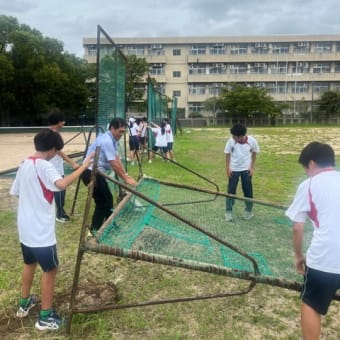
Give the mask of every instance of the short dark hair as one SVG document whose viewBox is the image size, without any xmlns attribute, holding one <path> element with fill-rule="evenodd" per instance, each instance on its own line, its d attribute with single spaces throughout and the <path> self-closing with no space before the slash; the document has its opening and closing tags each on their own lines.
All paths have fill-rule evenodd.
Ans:
<svg viewBox="0 0 340 340">
<path fill-rule="evenodd" d="M 310 143 L 302 149 L 301 153 L 299 157 L 298 161 L 303 167 L 307 168 L 310 161 L 313 160 L 318 166 L 323 167 L 329 167 L 327 166 L 335 167 L 335 154 L 333 148 L 328 144 L 314 141 Z"/>
<path fill-rule="evenodd" d="M 65 117 L 63 113 L 58 111 L 54 111 L 54 112 L 49 113 L 48 118 L 48 124 L 51 125 L 55 125 L 63 121 L 65 121 Z"/>
<path fill-rule="evenodd" d="M 35 150 L 43 152 L 48 151 L 54 148 L 57 150 L 61 150 L 64 146 L 64 143 L 62 138 L 60 134 L 59 133 L 47 128 L 43 128 L 45 129 L 42 129 L 35 135 L 34 140 Z"/>
<path fill-rule="evenodd" d="M 239 137 L 240 136 L 245 136 L 247 131 L 247 129 L 244 125 L 237 123 L 233 125 L 231 129 L 230 127 L 230 133 L 235 136 Z"/>
<path fill-rule="evenodd" d="M 122 127 L 127 127 L 127 123 L 126 122 L 123 118 L 117 117 L 113 118 L 110 122 L 109 127 L 110 130 L 113 126 L 114 129 L 118 129 Z"/>
</svg>

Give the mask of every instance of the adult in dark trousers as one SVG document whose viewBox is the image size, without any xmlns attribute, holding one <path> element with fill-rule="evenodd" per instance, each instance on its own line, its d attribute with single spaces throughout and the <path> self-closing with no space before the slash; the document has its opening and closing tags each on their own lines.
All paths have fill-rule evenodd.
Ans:
<svg viewBox="0 0 340 340">
<path fill-rule="evenodd" d="M 136 181 L 126 173 L 118 153 L 118 140 L 125 134 L 127 125 L 125 121 L 121 118 L 117 117 L 112 119 L 109 125 L 109 130 L 104 133 L 100 134 L 88 149 L 86 157 L 90 154 L 95 151 L 97 147 L 100 147 L 100 151 L 98 159 L 98 169 L 103 172 L 109 170 L 113 170 L 118 177 L 122 179 L 125 183 L 133 186 L 137 185 Z M 92 217 L 92 224 L 90 230 L 93 233 L 99 229 L 107 218 L 112 214 L 113 208 L 113 197 L 107 182 L 104 176 L 96 175 L 96 180 L 93 192 L 93 196 L 95 203 L 94 213 Z M 81 178 L 84 184 L 88 185 L 91 177 L 92 165 L 82 174 Z"/>
</svg>

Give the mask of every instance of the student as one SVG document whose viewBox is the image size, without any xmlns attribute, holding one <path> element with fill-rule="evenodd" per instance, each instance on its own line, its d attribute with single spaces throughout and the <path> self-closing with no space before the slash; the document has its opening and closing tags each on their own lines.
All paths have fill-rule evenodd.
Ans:
<svg viewBox="0 0 340 340">
<path fill-rule="evenodd" d="M 126 173 L 118 153 L 118 141 L 125 133 L 127 125 L 124 119 L 117 117 L 112 119 L 109 125 L 109 131 L 99 135 L 89 148 L 87 154 L 95 151 L 97 147 L 100 147 L 100 151 L 98 161 L 98 169 L 103 172 L 112 169 L 118 177 L 119 177 L 126 183 L 133 186 L 137 185 L 136 181 Z M 95 186 L 93 192 L 93 196 L 95 203 L 94 213 L 92 217 L 91 232 L 94 233 L 100 228 L 105 220 L 112 214 L 113 208 L 113 197 L 107 182 L 105 178 L 98 174 L 96 177 Z M 83 174 L 81 177 L 85 185 L 89 184 L 91 177 L 92 165 Z"/>
<path fill-rule="evenodd" d="M 163 120 L 160 126 L 152 122 L 149 123 L 153 126 L 151 129 L 155 137 L 155 144 L 152 148 L 152 150 L 156 152 L 160 150 L 163 156 L 164 157 L 169 158 L 169 155 L 167 147 L 167 141 L 166 132 L 165 128 L 166 124 Z M 152 160 L 155 154 L 151 153 L 149 161 L 150 164 Z"/>
<path fill-rule="evenodd" d="M 37 295 L 29 295 L 37 264 L 42 268 L 42 275 L 40 283 L 41 297 L 41 309 L 35 327 L 39 330 L 56 330 L 60 328 L 62 321 L 58 314 L 52 308 L 54 289 L 58 265 L 58 260 L 56 247 L 54 191 L 63 190 L 78 178 L 82 172 L 86 170 L 92 161 L 93 153 L 88 157 L 81 166 L 70 175 L 63 178 L 49 160 L 55 156 L 57 151 L 62 149 L 64 144 L 59 133 L 46 128 L 39 131 L 34 138 L 34 143 L 36 151 L 32 156 L 23 161 L 19 168 L 9 193 L 18 197 L 18 213 L 17 218 L 18 230 L 24 262 L 22 277 L 21 297 L 16 317 L 26 317 L 29 313 L 30 309 L 37 304 Z"/>
<path fill-rule="evenodd" d="M 130 155 L 131 165 L 135 165 L 135 159 L 138 159 L 140 150 L 139 131 L 139 125 L 138 127 L 139 122 L 135 118 L 131 117 L 129 119 L 129 128 L 128 126 L 129 134 L 129 143 Z"/>
<path fill-rule="evenodd" d="M 326 315 L 331 301 L 340 287 L 340 230 L 339 226 L 340 216 L 340 172 L 335 170 L 335 156 L 334 151 L 330 145 L 317 142 L 312 142 L 303 148 L 298 160 L 303 167 L 308 177 L 299 186 L 292 203 L 285 214 L 293 221 L 293 242 L 295 257 L 295 266 L 298 273 L 305 276 L 301 292 L 301 323 L 303 339 L 318 339 L 321 333 L 321 315 Z M 313 236 L 305 257 L 302 247 L 303 243 L 303 231 L 305 222 L 308 217 L 311 221 L 314 228 Z"/>
<path fill-rule="evenodd" d="M 227 193 L 235 195 L 239 179 L 241 177 L 242 189 L 245 197 L 253 198 L 252 176 L 253 176 L 257 152 L 258 154 L 260 150 L 257 142 L 254 137 L 246 135 L 247 129 L 243 124 L 235 124 L 230 130 L 231 136 L 227 142 L 224 151 L 226 155 L 226 172 L 228 179 L 228 184 Z M 232 222 L 234 218 L 232 213 L 232 209 L 234 204 L 234 199 L 230 198 L 226 198 L 226 210 L 225 217 L 227 222 Z M 254 216 L 252 210 L 253 204 L 249 201 L 245 201 L 245 210 L 242 218 L 248 220 Z"/>
<path fill-rule="evenodd" d="M 57 221 L 63 223 L 67 222 L 71 219 L 66 213 L 64 209 L 65 200 L 66 194 L 66 190 L 62 190 L 54 192 L 54 196 L 57 209 L 56 218 Z M 60 149 L 53 158 L 49 160 L 56 168 L 62 177 L 64 176 L 64 161 L 71 165 L 74 170 L 78 168 L 79 164 L 70 158 Z M 49 114 L 48 119 L 49 128 L 55 132 L 60 133 L 60 130 L 64 127 L 65 123 L 65 117 L 63 113 L 57 111 Z"/>
<path fill-rule="evenodd" d="M 166 118 L 165 117 L 164 121 L 166 125 L 165 128 L 166 132 L 167 144 L 167 148 L 169 157 L 174 161 L 176 161 L 173 149 L 174 138 L 172 129 L 168 119 Z"/>
<path fill-rule="evenodd" d="M 146 153 L 148 148 L 147 144 L 148 142 L 147 136 L 148 126 L 147 118 L 145 117 L 144 116 L 140 122 L 139 126 L 140 142 L 141 153 Z"/>
</svg>

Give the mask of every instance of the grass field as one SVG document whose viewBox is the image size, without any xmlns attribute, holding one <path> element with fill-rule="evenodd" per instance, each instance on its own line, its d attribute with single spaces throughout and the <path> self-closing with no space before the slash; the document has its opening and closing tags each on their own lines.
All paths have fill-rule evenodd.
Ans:
<svg viewBox="0 0 340 340">
<path fill-rule="evenodd" d="M 205 301 L 188 302 L 77 315 L 73 319 L 70 339 L 259 339 L 300 339 L 299 310 L 300 304 L 297 292 L 258 283 L 249 294 Z M 84 303 L 99 304 L 111 299 L 121 303 L 136 301 L 141 302 L 147 299 L 179 297 L 234 291 L 247 286 L 249 282 L 231 278 L 98 254 L 85 254 L 80 280 L 81 294 Z M 288 127 L 284 128 L 250 128 L 248 133 L 256 137 L 260 145 L 261 152 L 258 156 L 254 178 L 254 190 L 255 198 L 263 201 L 289 205 L 298 184 L 306 176 L 297 161 L 298 153 L 306 143 L 316 140 L 330 143 L 336 151 L 338 163 L 340 159 L 340 127 L 324 127 L 302 128 Z M 1 237 L 0 252 L 2 256 L 0 267 L 0 339 L 68 339 L 63 332 L 42 334 L 33 328 L 39 308 L 34 308 L 30 316 L 20 321 L 14 316 L 19 295 L 22 261 L 16 232 L 15 213 L 15 202 L 7 195 L 10 179 L 1 181 L 0 225 Z M 214 181 L 223 192 L 226 186 L 224 147 L 229 134 L 228 128 L 220 129 L 201 129 L 185 130 L 175 138 L 176 161 Z M 66 315 L 72 283 L 86 193 L 82 185 L 71 224 L 57 224 L 58 247 L 60 266 L 55 297 L 55 307 L 62 315 Z M 157 157 L 152 164 L 143 163 L 143 171 L 145 175 L 177 183 L 201 185 L 191 175 L 175 170 Z M 328 314 L 323 320 L 323 330 L 322 339 L 340 339 L 338 319 L 340 302 L 333 302 Z M 67 206 L 71 206 L 75 188 L 74 184 L 67 192 Z M 137 176 L 139 170 L 135 166 L 128 169 L 130 175 Z M 34 292 L 39 293 L 39 274 L 34 282 Z"/>
</svg>

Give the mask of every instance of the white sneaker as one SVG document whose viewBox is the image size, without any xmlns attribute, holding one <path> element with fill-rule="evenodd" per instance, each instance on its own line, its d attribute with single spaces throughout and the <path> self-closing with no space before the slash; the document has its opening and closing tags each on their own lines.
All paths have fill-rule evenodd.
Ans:
<svg viewBox="0 0 340 340">
<path fill-rule="evenodd" d="M 252 211 L 245 211 L 242 217 L 244 220 L 249 220 L 254 217 L 254 213 L 253 215 Z"/>
<path fill-rule="evenodd" d="M 234 219 L 232 213 L 233 212 L 226 212 L 225 215 L 225 220 L 228 222 L 232 222 Z"/>
<path fill-rule="evenodd" d="M 151 158 L 148 162 L 150 165 L 152 162 Z"/>
</svg>

